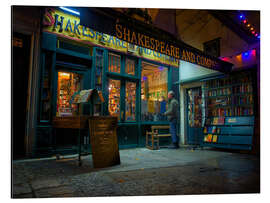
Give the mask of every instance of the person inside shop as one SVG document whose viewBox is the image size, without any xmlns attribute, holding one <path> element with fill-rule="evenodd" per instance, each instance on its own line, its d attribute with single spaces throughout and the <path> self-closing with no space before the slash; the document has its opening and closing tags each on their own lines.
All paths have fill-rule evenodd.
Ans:
<svg viewBox="0 0 270 203">
<path fill-rule="evenodd" d="M 178 111 L 178 105 L 179 105 L 177 100 L 175 99 L 175 95 L 173 91 L 169 91 L 168 96 L 168 110 L 163 114 L 167 116 L 170 124 L 170 132 L 172 141 L 172 145 L 168 147 L 171 149 L 175 149 L 179 148 L 179 139 L 177 135 L 177 129 Z"/>
</svg>

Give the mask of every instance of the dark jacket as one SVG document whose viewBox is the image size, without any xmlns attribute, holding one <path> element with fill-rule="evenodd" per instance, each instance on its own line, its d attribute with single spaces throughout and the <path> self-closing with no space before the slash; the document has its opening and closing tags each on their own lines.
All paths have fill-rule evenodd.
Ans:
<svg viewBox="0 0 270 203">
<path fill-rule="evenodd" d="M 168 107 L 168 109 L 164 114 L 168 116 L 168 120 L 170 121 L 174 119 L 177 119 L 178 117 L 178 112 L 179 108 L 178 110 L 179 106 L 178 102 L 175 98 L 171 98 L 173 99 L 169 100 Z"/>
</svg>

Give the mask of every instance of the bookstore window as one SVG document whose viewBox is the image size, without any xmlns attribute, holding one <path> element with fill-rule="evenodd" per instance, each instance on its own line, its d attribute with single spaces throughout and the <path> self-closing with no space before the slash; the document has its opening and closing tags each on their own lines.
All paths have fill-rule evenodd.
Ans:
<svg viewBox="0 0 270 203">
<path fill-rule="evenodd" d="M 95 59 L 96 65 L 96 71 L 95 76 L 96 74 L 95 81 L 95 88 L 100 91 L 102 90 L 102 74 L 104 65 L 103 61 L 104 59 L 103 55 L 103 51 L 101 50 L 97 50 L 96 53 L 96 61 Z"/>
<path fill-rule="evenodd" d="M 160 66 L 155 65 L 148 63 L 144 62 L 142 63 L 141 84 L 141 121 L 166 121 L 166 117 L 163 115 L 166 110 L 167 103 L 168 85 L 168 72 L 167 68 Z"/>
<path fill-rule="evenodd" d="M 120 80 L 116 80 L 110 79 L 109 82 L 109 105 L 108 110 L 109 108 L 109 114 L 112 116 L 117 116 L 119 121 L 120 119 L 120 84 Z"/>
<path fill-rule="evenodd" d="M 109 71 L 111 72 L 120 73 L 121 71 L 121 56 L 116 54 L 110 53 L 109 54 Z"/>
<path fill-rule="evenodd" d="M 188 90 L 188 122 L 190 127 L 202 127 L 202 117 L 203 113 L 202 104 L 202 93 L 201 88 L 195 88 Z"/>
<path fill-rule="evenodd" d="M 126 59 L 125 68 L 125 73 L 132 75 L 135 75 L 135 61 L 130 59 Z"/>
<path fill-rule="evenodd" d="M 136 87 L 136 83 L 134 82 L 126 82 L 126 89 L 125 106 L 126 110 L 125 111 L 125 117 L 126 121 L 135 121 L 136 119 Z"/>
<path fill-rule="evenodd" d="M 73 104 L 73 100 L 76 95 L 77 94 L 78 94 L 81 89 L 81 87 L 82 75 L 75 73 L 58 71 L 58 78 L 57 99 L 57 111 L 56 116 L 71 116 L 78 115 L 78 108 L 77 104 Z"/>
</svg>

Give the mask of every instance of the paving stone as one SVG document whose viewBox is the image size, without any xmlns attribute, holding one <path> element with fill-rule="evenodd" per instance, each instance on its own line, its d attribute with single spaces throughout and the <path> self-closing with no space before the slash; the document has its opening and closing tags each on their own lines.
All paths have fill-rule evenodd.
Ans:
<svg viewBox="0 0 270 203">
<path fill-rule="evenodd" d="M 33 192 L 32 191 L 28 183 L 19 183 L 21 184 L 17 184 L 13 185 L 12 191 L 13 193 L 13 195 L 20 195 L 25 194 Z"/>
<path fill-rule="evenodd" d="M 34 198 L 32 193 L 28 193 L 26 194 L 18 194 L 13 196 L 13 198 L 19 198 L 17 199 L 28 198 Z"/>
<path fill-rule="evenodd" d="M 34 190 L 38 190 L 44 188 L 48 188 L 57 187 L 61 186 L 61 184 L 59 180 L 55 179 L 51 179 L 49 180 L 36 180 L 31 183 L 32 186 Z"/>
<path fill-rule="evenodd" d="M 199 150 L 192 152 L 189 150 L 162 150 L 154 151 L 146 149 L 130 149 L 128 150 L 120 150 L 121 164 L 113 167 L 98 169 L 93 168 L 91 156 L 83 157 L 83 166 L 78 167 L 77 160 L 69 159 L 58 161 L 53 160 L 43 161 L 45 160 L 23 163 L 16 163 L 14 169 L 15 181 L 12 182 L 14 186 L 23 186 L 27 181 L 31 181 L 34 197 L 88 197 L 111 196 L 172 195 L 195 194 L 217 194 L 247 192 L 255 193 L 259 191 L 260 177 L 259 158 L 248 155 L 240 155 L 236 153 L 228 153 L 215 151 Z M 26 189 L 25 193 L 17 193 L 16 198 L 28 198 L 33 196 Z"/>
<path fill-rule="evenodd" d="M 59 197 L 72 197 L 74 196 L 73 192 L 74 192 L 73 188 L 68 186 L 62 186 L 60 187 L 54 188 L 50 188 L 42 189 L 35 191 L 35 194 L 37 198 L 42 198 Z"/>
</svg>

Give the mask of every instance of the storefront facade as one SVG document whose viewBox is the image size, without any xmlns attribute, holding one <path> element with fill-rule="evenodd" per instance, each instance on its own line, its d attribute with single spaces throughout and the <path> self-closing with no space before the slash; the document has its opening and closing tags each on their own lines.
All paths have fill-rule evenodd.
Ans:
<svg viewBox="0 0 270 203">
<path fill-rule="evenodd" d="M 40 83 L 39 88 L 40 90 L 35 149 L 32 154 L 40 155 L 54 153 L 56 146 L 62 152 L 72 153 L 76 151 L 76 136 L 71 135 L 77 132 L 58 129 L 56 133 L 53 133 L 52 119 L 56 116 L 89 115 L 88 104 L 84 105 L 82 112 L 78 112 L 76 105 L 71 104 L 72 95 L 79 90 L 94 88 L 102 92 L 105 101 L 102 105 L 100 111 L 100 115 L 110 115 L 118 117 L 118 142 L 120 148 L 140 147 L 145 146 L 145 132 L 152 125 L 164 125 L 168 124 L 167 119 L 162 115 L 165 111 L 168 91 L 178 86 L 175 85 L 179 78 L 179 60 L 157 52 L 128 43 L 115 37 L 104 34 L 82 26 L 78 25 L 80 19 L 75 15 L 69 14 L 57 9 L 47 8 L 44 16 L 41 46 L 41 74 L 39 79 Z M 167 138 L 164 142 L 170 142 Z M 88 132 L 84 132 L 86 137 Z"/>
<path fill-rule="evenodd" d="M 210 147 L 227 149 L 248 150 L 257 153 L 258 147 L 258 128 L 257 123 L 259 113 L 257 97 L 257 69 L 256 65 L 249 68 L 243 68 L 237 69 L 228 74 L 224 74 L 217 71 L 208 70 L 200 66 L 181 61 L 180 78 L 180 101 L 181 107 L 180 134 L 182 144 L 192 145 L 196 147 Z M 250 57 L 255 57 L 256 53 L 252 49 Z"/>
<path fill-rule="evenodd" d="M 96 31 L 80 24 L 80 19 L 78 15 L 66 12 L 57 7 L 51 8 L 42 6 L 39 10 L 43 22 L 39 24 L 41 33 L 35 38 L 33 51 L 35 68 L 31 71 L 31 95 L 28 102 L 30 111 L 26 120 L 26 137 L 28 141 L 24 145 L 27 149 L 27 156 L 39 157 L 48 155 L 77 153 L 78 140 L 77 131 L 68 129 L 54 129 L 52 120 L 56 117 L 86 115 L 90 115 L 90 104 L 83 104 L 81 109 L 72 103 L 75 94 L 81 90 L 94 88 L 101 92 L 104 101 L 96 113 L 100 115 L 109 115 L 118 117 L 118 138 L 119 148 L 144 147 L 146 130 L 150 130 L 152 125 L 169 125 L 167 119 L 163 114 L 167 108 L 167 94 L 172 89 L 176 94 L 176 98 L 181 104 L 180 99 L 185 98 L 182 94 L 181 85 L 180 71 L 183 63 L 197 64 L 211 71 L 216 69 L 228 71 L 231 64 L 207 56 L 191 47 L 177 44 L 169 46 L 163 39 L 156 38 L 138 33 L 124 31 L 124 27 L 118 30 L 118 37 Z M 90 147 L 88 130 L 82 130 L 84 143 Z M 179 122 L 178 133 L 181 137 L 180 142 L 185 144 L 185 137 L 181 133 L 183 124 Z M 170 137 L 161 139 L 161 144 L 170 144 Z M 137 43 L 130 43 L 137 37 Z M 182 120 L 182 108 L 180 117 Z M 195 70 L 194 74 L 198 76 Z"/>
</svg>

